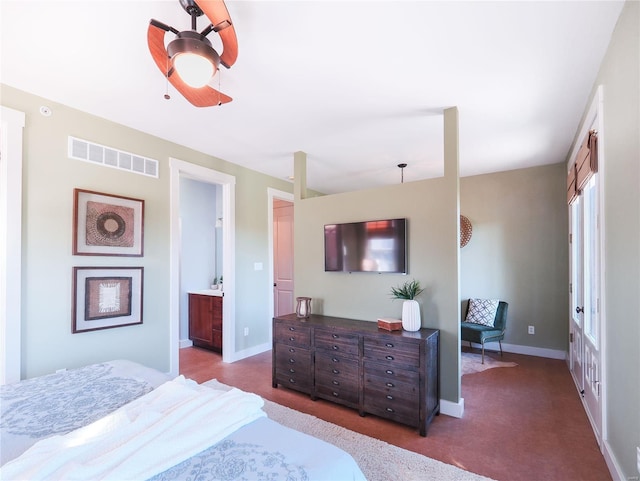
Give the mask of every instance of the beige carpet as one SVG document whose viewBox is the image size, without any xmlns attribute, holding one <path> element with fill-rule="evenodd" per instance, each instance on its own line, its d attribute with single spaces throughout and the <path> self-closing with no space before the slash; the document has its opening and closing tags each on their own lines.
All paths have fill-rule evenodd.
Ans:
<svg viewBox="0 0 640 481">
<path fill-rule="evenodd" d="M 398 447 L 385 442 L 347 429 L 320 419 L 314 416 L 297 411 L 265 399 L 264 410 L 270 418 L 284 425 L 331 443 L 351 454 L 369 481 L 389 481 L 393 480 L 412 481 L 436 480 L 441 481 L 491 481 L 490 479 L 458 468 L 453 466 Z M 221 389 L 230 389 L 227 385 L 220 383 L 215 379 L 202 384 L 211 387 Z"/>
<path fill-rule="evenodd" d="M 462 375 L 475 373 L 484 371 L 485 370 L 493 368 L 506 367 L 516 367 L 518 363 L 512 362 L 506 362 L 497 360 L 489 356 L 485 350 L 485 355 L 484 364 L 482 364 L 482 358 L 480 354 L 465 352 L 461 352 L 462 366 Z"/>
</svg>

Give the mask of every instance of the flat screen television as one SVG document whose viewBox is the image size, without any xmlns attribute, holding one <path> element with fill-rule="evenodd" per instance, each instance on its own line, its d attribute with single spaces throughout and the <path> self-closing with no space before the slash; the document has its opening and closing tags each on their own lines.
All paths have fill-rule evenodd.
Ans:
<svg viewBox="0 0 640 481">
<path fill-rule="evenodd" d="M 380 220 L 324 225 L 324 232 L 325 272 L 363 272 L 386 273 L 407 273 L 407 220 L 403 218 Z"/>
</svg>

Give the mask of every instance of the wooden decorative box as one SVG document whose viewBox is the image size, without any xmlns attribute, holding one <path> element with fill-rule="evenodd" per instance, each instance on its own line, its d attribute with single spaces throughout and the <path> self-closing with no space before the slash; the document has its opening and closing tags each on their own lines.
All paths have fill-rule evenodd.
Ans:
<svg viewBox="0 0 640 481">
<path fill-rule="evenodd" d="M 393 331 L 402 330 L 402 321 L 398 319 L 384 318 L 379 318 L 377 321 L 378 328 L 383 329 L 389 331 Z"/>
</svg>

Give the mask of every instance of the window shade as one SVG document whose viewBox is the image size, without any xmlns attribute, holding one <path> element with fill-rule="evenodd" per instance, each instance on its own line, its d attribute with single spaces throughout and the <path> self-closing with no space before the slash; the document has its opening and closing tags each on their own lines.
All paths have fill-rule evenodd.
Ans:
<svg viewBox="0 0 640 481">
<path fill-rule="evenodd" d="M 597 132 L 591 129 L 585 138 L 568 173 L 567 182 L 567 200 L 570 205 L 580 194 L 581 191 L 593 175 L 598 171 Z"/>
</svg>

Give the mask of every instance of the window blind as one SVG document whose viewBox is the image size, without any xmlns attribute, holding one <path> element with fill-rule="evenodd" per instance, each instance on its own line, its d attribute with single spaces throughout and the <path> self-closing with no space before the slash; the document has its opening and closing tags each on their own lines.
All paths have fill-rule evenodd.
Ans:
<svg viewBox="0 0 640 481">
<path fill-rule="evenodd" d="M 581 191 L 590 179 L 598 170 L 597 131 L 590 130 L 583 141 L 579 150 L 568 172 L 567 181 L 567 199 L 569 205 L 580 195 Z"/>
</svg>

